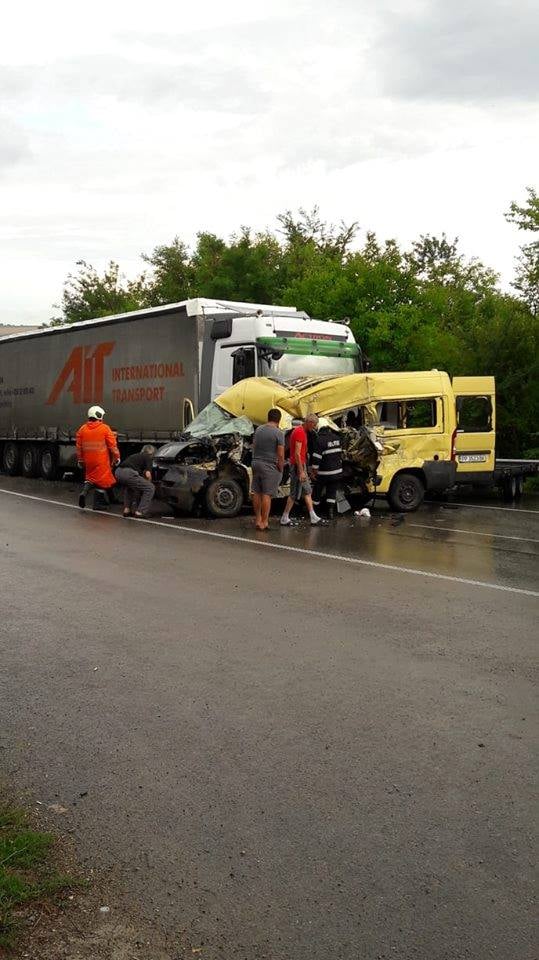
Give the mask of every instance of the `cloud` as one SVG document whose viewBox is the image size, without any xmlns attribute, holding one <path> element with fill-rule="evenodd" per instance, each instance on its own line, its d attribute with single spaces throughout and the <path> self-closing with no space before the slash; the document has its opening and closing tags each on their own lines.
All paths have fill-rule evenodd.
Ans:
<svg viewBox="0 0 539 960">
<path fill-rule="evenodd" d="M 377 55 L 383 93 L 397 98 L 463 102 L 470 101 L 496 102 L 502 100 L 537 101 L 539 93 L 539 8 L 534 0 L 451 0 L 430 0 L 403 13 L 399 12 L 385 18 L 385 28 L 377 46 Z"/>
<path fill-rule="evenodd" d="M 439 0 L 300 0 L 272 0 L 271 4 L 240 0 L 191 5 L 133 0 L 125 17 L 126 4 L 97 3 L 94 17 L 85 20 L 75 5 L 64 3 L 64 14 L 29 0 L 38 23 L 31 36 L 26 31 L 27 8 L 13 8 L 19 37 L 0 35 L 2 107 L 5 133 L 0 150 L 0 249 L 4 263 L 13 257 L 38 264 L 35 297 L 46 305 L 59 296 L 56 263 L 72 263 L 80 257 L 99 263 L 113 257 L 125 263 L 178 233 L 189 240 L 205 228 L 226 235 L 245 222 L 259 228 L 272 223 L 278 210 L 318 204 L 327 218 L 353 220 L 403 239 L 438 228 L 473 237 L 472 252 L 504 250 L 493 264 L 504 269 L 511 260 L 492 223 L 507 231 L 502 211 L 533 177 L 537 136 L 530 96 L 535 67 L 529 56 L 536 16 L 532 7 L 519 0 L 504 23 L 501 0 L 443 3 Z M 14 284 L 10 296 L 25 302 L 30 293 Z M 479 195 L 483 206 L 479 217 L 475 201 Z M 496 210 L 484 229 L 489 208 Z M 485 190 L 487 166 L 492 178 Z"/>
<path fill-rule="evenodd" d="M 242 113 L 249 113 L 264 109 L 267 97 L 255 74 L 247 71 L 241 63 L 236 65 L 207 62 L 202 70 L 193 58 L 185 56 L 172 63 L 135 61 L 124 57 L 108 54 L 84 56 L 76 59 L 64 59 L 37 69 L 33 66 L 22 67 L 6 66 L 0 68 L 0 84 L 7 100 L 18 100 L 29 96 L 39 99 L 63 99 L 89 102 L 96 98 L 151 106 L 155 104 L 185 105 L 203 109 L 214 109 Z"/>
<path fill-rule="evenodd" d="M 18 125 L 13 122 L 8 118 L 0 116 L 0 174 L 19 163 L 26 158 L 30 156 L 30 150 L 27 138 Z"/>
</svg>

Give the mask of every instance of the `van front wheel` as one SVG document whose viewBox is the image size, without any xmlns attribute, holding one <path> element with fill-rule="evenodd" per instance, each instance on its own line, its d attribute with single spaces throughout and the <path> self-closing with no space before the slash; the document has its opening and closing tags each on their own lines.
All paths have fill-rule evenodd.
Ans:
<svg viewBox="0 0 539 960">
<path fill-rule="evenodd" d="M 414 474 L 405 472 L 397 475 L 392 482 L 388 494 L 388 501 L 392 509 L 399 512 L 408 512 L 415 511 L 423 501 L 425 493 L 425 488 L 421 479 Z"/>
<path fill-rule="evenodd" d="M 240 513 L 244 500 L 244 496 L 242 488 L 235 480 L 224 478 L 213 480 L 209 485 L 206 491 L 206 503 L 208 511 L 210 515 L 217 518 L 234 517 Z"/>
</svg>

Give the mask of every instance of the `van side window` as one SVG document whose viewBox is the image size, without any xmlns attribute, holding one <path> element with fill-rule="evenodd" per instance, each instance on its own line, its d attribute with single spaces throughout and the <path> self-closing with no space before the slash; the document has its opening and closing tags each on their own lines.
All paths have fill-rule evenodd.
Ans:
<svg viewBox="0 0 539 960">
<path fill-rule="evenodd" d="M 490 396 L 459 396 L 457 399 L 457 418 L 458 428 L 466 432 L 489 432 L 492 428 L 492 404 Z"/>
<path fill-rule="evenodd" d="M 379 422 L 387 429 L 412 429 L 431 428 L 437 426 L 437 407 L 435 398 L 384 402 L 377 405 Z"/>
<path fill-rule="evenodd" d="M 377 414 L 379 422 L 387 429 L 399 429 L 399 402 L 389 401 L 387 402 L 382 402 L 377 404 Z"/>
<path fill-rule="evenodd" d="M 413 428 L 426 428 L 436 426 L 437 419 L 436 410 L 436 401 L 430 398 L 407 401 L 401 405 L 403 407 L 402 416 L 402 427 L 410 429 Z"/>
</svg>

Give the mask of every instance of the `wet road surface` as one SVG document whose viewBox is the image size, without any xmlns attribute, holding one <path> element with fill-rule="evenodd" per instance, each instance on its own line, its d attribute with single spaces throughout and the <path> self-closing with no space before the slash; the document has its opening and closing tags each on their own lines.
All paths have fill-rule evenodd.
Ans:
<svg viewBox="0 0 539 960">
<path fill-rule="evenodd" d="M 0 573 L 2 585 L 1 769 L 13 783 L 44 803 L 59 802 L 69 810 L 58 827 L 73 831 L 81 857 L 117 872 L 141 911 L 184 936 L 207 957 L 283 960 L 383 958 L 532 960 L 532 757 L 539 516 L 530 497 L 517 508 L 502 509 L 497 501 L 459 508 L 428 506 L 402 522 L 381 508 L 370 521 L 344 517 L 335 526 L 255 533 L 247 516 L 233 521 L 167 520 L 157 506 L 154 525 L 73 509 L 74 487 L 0 478 Z"/>
</svg>

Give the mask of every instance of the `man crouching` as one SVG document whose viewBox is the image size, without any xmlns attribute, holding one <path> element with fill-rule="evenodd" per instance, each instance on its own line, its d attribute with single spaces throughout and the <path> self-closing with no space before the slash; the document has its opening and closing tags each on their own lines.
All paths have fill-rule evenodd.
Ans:
<svg viewBox="0 0 539 960">
<path fill-rule="evenodd" d="M 145 445 L 140 452 L 129 456 L 119 464 L 115 472 L 117 483 L 124 488 L 124 504 L 123 517 L 133 516 L 143 520 L 146 516 L 155 491 L 152 481 L 152 474 L 151 470 L 156 449 L 153 445 Z"/>
</svg>

